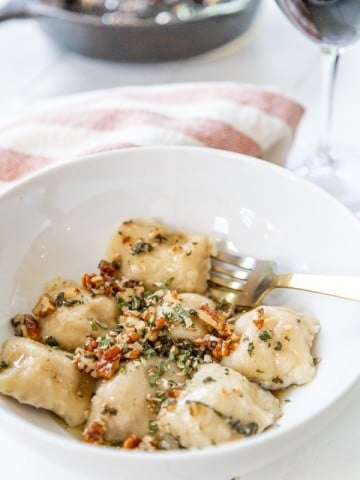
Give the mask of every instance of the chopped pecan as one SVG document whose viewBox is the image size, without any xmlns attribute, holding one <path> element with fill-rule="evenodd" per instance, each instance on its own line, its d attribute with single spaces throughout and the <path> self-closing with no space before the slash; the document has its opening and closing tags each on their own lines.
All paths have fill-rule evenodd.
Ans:
<svg viewBox="0 0 360 480">
<path fill-rule="evenodd" d="M 85 289 L 89 291 L 93 288 L 93 285 L 91 281 L 91 279 L 97 275 L 93 273 L 91 274 L 85 273 L 82 278 L 82 284 Z"/>
<path fill-rule="evenodd" d="M 90 443 L 100 444 L 104 442 L 104 434 L 106 430 L 106 426 L 104 422 L 100 420 L 101 421 L 94 421 L 84 430 L 83 435 L 84 441 Z"/>
<path fill-rule="evenodd" d="M 43 295 L 39 300 L 35 306 L 32 311 L 33 314 L 38 317 L 43 318 L 51 314 L 56 310 L 56 306 L 48 295 Z"/>
<path fill-rule="evenodd" d="M 90 282 L 94 288 L 97 288 L 103 286 L 105 282 L 104 278 L 100 275 L 94 275 L 90 280 Z"/>
<path fill-rule="evenodd" d="M 122 350 L 121 346 L 116 344 L 105 350 L 102 356 L 97 363 L 96 370 L 97 373 L 100 378 L 110 378 L 113 374 L 118 368 L 122 354 Z"/>
<path fill-rule="evenodd" d="M 256 312 L 257 314 L 257 319 L 253 320 L 253 322 L 258 329 L 262 329 L 264 325 L 265 320 L 264 315 L 264 309 L 261 307 L 259 307 Z"/>
<path fill-rule="evenodd" d="M 151 332 L 155 332 L 161 330 L 159 329 L 163 328 L 166 323 L 166 319 L 164 316 L 160 316 L 155 319 L 154 325 L 150 330 Z"/>
<path fill-rule="evenodd" d="M 137 448 L 140 443 L 141 443 L 141 439 L 135 435 L 131 435 L 127 437 L 123 443 L 122 448 L 127 449 L 133 449 Z"/>
<path fill-rule="evenodd" d="M 100 275 L 106 279 L 109 278 L 115 278 L 120 266 L 118 262 L 111 263 L 105 260 L 101 260 L 98 266 L 98 267 L 100 271 Z"/>
<path fill-rule="evenodd" d="M 201 320 L 210 325 L 216 330 L 223 330 L 225 325 L 224 319 L 221 316 L 215 309 L 211 307 L 207 304 L 204 304 L 199 307 L 199 311 L 198 314 Z"/>
<path fill-rule="evenodd" d="M 27 337 L 35 340 L 39 338 L 40 331 L 40 327 L 39 323 L 32 315 L 28 314 L 18 314 L 10 320 L 15 329 L 15 336 Z"/>
<path fill-rule="evenodd" d="M 175 388 L 169 389 L 167 392 L 167 396 L 171 398 L 176 398 L 180 395 L 181 389 L 177 387 Z"/>
<path fill-rule="evenodd" d="M 141 353 L 142 349 L 141 347 L 136 347 L 128 352 L 125 356 L 127 358 L 131 359 L 135 359 L 139 357 Z"/>
</svg>

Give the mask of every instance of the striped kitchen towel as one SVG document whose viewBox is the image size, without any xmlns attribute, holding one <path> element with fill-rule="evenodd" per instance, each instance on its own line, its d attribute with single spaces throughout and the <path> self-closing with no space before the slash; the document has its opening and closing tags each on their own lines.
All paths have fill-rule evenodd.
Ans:
<svg viewBox="0 0 360 480">
<path fill-rule="evenodd" d="M 271 89 L 240 83 L 211 83 L 207 82 L 136 87 L 123 87 L 52 99 L 26 108 L 20 113 L 0 119 L 0 187 L 54 162 L 69 161 L 80 156 L 122 148 L 149 145 L 182 145 L 205 146 L 238 152 L 265 159 L 280 164 L 284 162 L 303 112 L 303 107 L 290 98 Z"/>
</svg>

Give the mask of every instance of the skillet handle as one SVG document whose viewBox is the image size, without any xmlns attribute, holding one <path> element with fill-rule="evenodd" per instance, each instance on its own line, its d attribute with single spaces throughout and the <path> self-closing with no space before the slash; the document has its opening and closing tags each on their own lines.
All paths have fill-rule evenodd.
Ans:
<svg viewBox="0 0 360 480">
<path fill-rule="evenodd" d="M 27 18 L 33 16 L 27 6 L 27 0 L 8 0 L 3 7 L 0 8 L 0 21 L 21 18 Z"/>
</svg>

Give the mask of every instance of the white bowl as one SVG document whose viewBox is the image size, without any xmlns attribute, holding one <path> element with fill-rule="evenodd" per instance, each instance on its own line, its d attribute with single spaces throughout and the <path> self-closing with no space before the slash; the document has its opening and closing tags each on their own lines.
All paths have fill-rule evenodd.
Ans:
<svg viewBox="0 0 360 480">
<path fill-rule="evenodd" d="M 140 148 L 102 154 L 50 168 L 25 180 L 0 197 L 0 221 L 2 232 L 0 240 L 0 341 L 11 333 L 8 321 L 13 314 L 30 309 L 45 281 L 57 275 L 77 279 L 86 271 L 92 271 L 104 254 L 109 237 L 124 219 L 133 217 L 156 218 L 181 229 L 212 234 L 214 221 L 228 231 L 228 236 L 243 253 L 278 261 L 279 270 L 341 274 L 358 274 L 360 270 L 360 223 L 342 206 L 324 192 L 283 169 L 259 160 L 222 151 L 182 147 Z M 360 359 L 358 343 L 360 335 L 360 303 L 323 296 L 286 290 L 271 293 L 266 302 L 309 311 L 318 316 L 322 326 L 314 354 L 322 359 L 316 377 L 309 385 L 293 390 L 290 394 L 291 403 L 284 403 L 284 414 L 277 426 L 262 434 L 244 440 L 196 451 L 185 450 L 151 453 L 90 446 L 74 438 L 57 424 L 52 416 L 18 404 L 10 399 L 0 397 L 0 420 L 2 426 L 48 456 L 61 459 L 61 463 L 102 478 L 115 473 L 118 479 L 136 480 L 145 476 L 148 480 L 227 479 L 254 469 L 284 454 L 307 439 L 337 412 L 345 395 L 360 377 Z"/>
</svg>

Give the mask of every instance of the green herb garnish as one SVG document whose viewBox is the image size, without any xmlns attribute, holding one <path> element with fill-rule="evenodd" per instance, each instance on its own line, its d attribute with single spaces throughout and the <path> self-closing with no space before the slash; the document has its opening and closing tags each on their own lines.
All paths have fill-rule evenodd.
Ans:
<svg viewBox="0 0 360 480">
<path fill-rule="evenodd" d="M 213 378 L 214 377 L 208 376 L 203 379 L 203 383 L 209 383 L 217 381 Z"/>
<path fill-rule="evenodd" d="M 113 416 L 117 415 L 118 411 L 117 409 L 113 407 L 110 407 L 107 405 L 106 404 L 101 412 L 101 414 L 106 415 L 113 415 Z"/>
<path fill-rule="evenodd" d="M 131 254 L 133 255 L 137 255 L 143 253 L 148 253 L 152 251 L 153 250 L 153 246 L 150 243 L 142 241 L 143 240 L 138 240 L 135 245 L 131 250 Z"/>
<path fill-rule="evenodd" d="M 263 330 L 265 331 L 260 332 L 258 336 L 259 336 L 259 338 L 263 341 L 267 341 L 271 339 L 272 337 L 271 333 L 267 330 Z"/>
<path fill-rule="evenodd" d="M 276 376 L 272 378 L 272 382 L 276 384 L 283 384 L 283 380 L 278 376 Z"/>
<path fill-rule="evenodd" d="M 254 422 L 250 422 L 244 425 L 239 419 L 235 419 L 231 416 L 226 415 L 214 408 L 200 401 L 189 400 L 185 403 L 193 403 L 212 410 L 215 414 L 226 422 L 232 430 L 239 434 L 247 436 L 253 435 L 257 433 L 259 428 L 258 424 Z"/>
<path fill-rule="evenodd" d="M 45 341 L 45 344 L 50 346 L 53 347 L 58 347 L 59 345 L 59 344 L 55 338 L 56 337 L 50 336 L 48 336 Z"/>
<path fill-rule="evenodd" d="M 70 307 L 75 305 L 77 304 L 81 304 L 85 303 L 81 300 L 77 299 L 71 299 L 69 300 L 65 299 L 65 295 L 64 292 L 61 292 L 56 296 L 55 301 L 55 305 L 58 307 L 62 307 L 62 306 L 66 307 Z"/>
<path fill-rule="evenodd" d="M 254 348 L 254 344 L 253 342 L 249 342 L 247 349 L 248 352 L 250 356 L 251 356 L 253 352 L 255 347 Z"/>
</svg>

